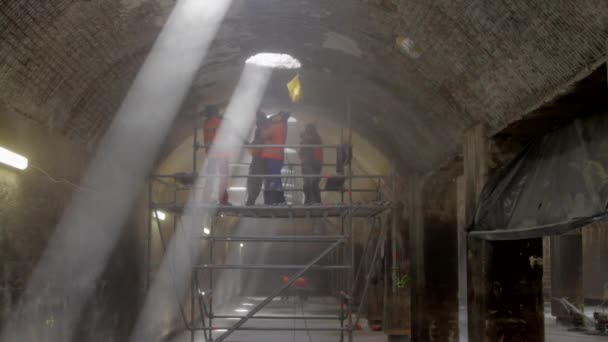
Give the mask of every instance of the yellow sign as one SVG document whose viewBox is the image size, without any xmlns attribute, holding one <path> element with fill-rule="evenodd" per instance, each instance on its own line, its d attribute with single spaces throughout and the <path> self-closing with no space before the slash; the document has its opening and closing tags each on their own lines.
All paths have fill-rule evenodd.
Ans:
<svg viewBox="0 0 608 342">
<path fill-rule="evenodd" d="M 291 100 L 295 103 L 299 102 L 301 99 L 301 86 L 299 77 L 298 73 L 291 81 L 287 83 L 287 86 Z"/>
</svg>

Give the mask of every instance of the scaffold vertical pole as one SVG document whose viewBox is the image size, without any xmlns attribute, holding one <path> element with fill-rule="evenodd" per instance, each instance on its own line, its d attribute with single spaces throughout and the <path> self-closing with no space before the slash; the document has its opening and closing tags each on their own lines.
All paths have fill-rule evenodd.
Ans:
<svg viewBox="0 0 608 342">
<path fill-rule="evenodd" d="M 214 294 L 213 283 L 213 268 L 209 268 L 209 309 L 208 307 L 209 312 L 209 327 L 213 327 L 213 298 Z M 210 265 L 214 265 L 213 251 L 214 243 L 213 239 L 208 241 L 209 247 L 209 261 Z M 209 340 L 213 342 L 213 330 L 209 330 Z M 213 233 L 215 232 L 214 221 L 210 225 Z"/>
<path fill-rule="evenodd" d="M 148 182 L 148 209 L 147 226 L 148 226 L 146 251 L 147 255 L 146 270 L 146 280 L 145 289 L 147 293 L 150 288 L 151 277 L 152 267 L 152 220 L 152 184 L 153 180 L 151 177 Z"/>
<path fill-rule="evenodd" d="M 191 321 L 190 325 L 191 337 L 191 342 L 195 342 L 196 327 L 195 324 L 195 295 L 196 297 L 195 290 L 196 286 L 195 281 L 194 274 L 192 275 L 191 284 Z"/>
<path fill-rule="evenodd" d="M 192 169 L 192 173 L 195 174 L 196 172 L 197 166 L 197 162 L 198 142 L 198 137 L 197 139 L 198 134 L 198 130 L 195 126 L 193 136 L 193 150 L 192 163 L 193 161 Z"/>
<path fill-rule="evenodd" d="M 348 194 L 349 198 L 348 221 L 349 227 L 350 249 L 350 260 L 348 274 L 348 279 L 350 280 L 348 310 L 349 317 L 348 338 L 349 342 L 353 342 L 354 337 L 353 334 L 354 330 L 352 312 L 353 314 L 354 286 L 354 278 L 355 250 L 355 239 L 353 223 L 353 195 L 352 191 L 353 187 L 352 170 L 352 124 L 351 101 L 350 96 L 347 104 L 348 140 L 348 161 L 347 169 L 349 184 L 349 192 Z"/>
</svg>

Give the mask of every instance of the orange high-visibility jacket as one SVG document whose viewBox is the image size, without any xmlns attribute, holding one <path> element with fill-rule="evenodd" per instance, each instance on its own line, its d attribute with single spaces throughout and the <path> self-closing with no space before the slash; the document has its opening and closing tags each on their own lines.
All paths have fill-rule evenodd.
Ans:
<svg viewBox="0 0 608 342">
<path fill-rule="evenodd" d="M 267 127 L 263 130 L 262 134 L 262 138 L 265 144 L 272 145 L 284 145 L 286 141 L 287 133 L 287 119 L 283 119 L 279 121 L 270 121 Z M 277 160 L 284 160 L 284 147 L 264 147 L 261 152 L 260 157 Z"/>
<path fill-rule="evenodd" d="M 314 151 L 313 156 L 315 160 L 322 163 L 323 161 L 323 149 L 320 147 L 316 147 L 318 148 L 314 148 Z"/>
</svg>

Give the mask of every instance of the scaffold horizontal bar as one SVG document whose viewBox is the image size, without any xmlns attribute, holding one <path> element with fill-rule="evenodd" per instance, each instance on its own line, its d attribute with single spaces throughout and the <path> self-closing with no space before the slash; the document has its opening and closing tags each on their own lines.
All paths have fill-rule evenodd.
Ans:
<svg viewBox="0 0 608 342">
<path fill-rule="evenodd" d="M 246 242 L 335 242 L 346 237 L 342 235 L 330 236 L 321 236 L 323 235 L 315 236 L 307 235 L 295 236 L 215 236 L 208 235 L 200 237 L 205 240 L 223 241 Z"/>
<path fill-rule="evenodd" d="M 235 179 L 266 178 L 273 178 L 271 177 L 279 178 L 321 178 L 325 179 L 330 178 L 337 179 L 335 178 L 352 179 L 379 179 L 390 178 L 390 176 L 384 175 L 338 175 L 334 174 L 330 175 L 322 174 L 288 175 L 280 174 L 265 174 L 243 175 L 233 175 L 211 174 L 191 174 L 155 174 L 150 177 L 155 178 L 224 178 L 226 177 Z"/>
<path fill-rule="evenodd" d="M 277 316 L 254 316 L 249 319 L 270 320 L 274 319 L 281 320 L 339 320 L 343 319 L 339 315 L 335 316 L 281 316 L 275 315 Z M 222 315 L 214 315 L 212 319 L 240 319 L 246 316 L 242 316 L 234 315 L 236 316 Z"/>
<path fill-rule="evenodd" d="M 345 328 L 309 328 L 301 327 L 303 328 L 289 327 L 241 327 L 233 329 L 235 331 L 347 331 L 351 329 Z M 205 330 L 207 331 L 211 330 L 220 331 L 229 329 L 232 327 L 195 327 L 191 330 L 197 330 L 201 331 Z"/>
<path fill-rule="evenodd" d="M 166 203 L 158 204 L 152 203 L 151 209 L 156 210 L 164 210 L 187 215 L 208 214 L 213 213 L 220 215 L 238 217 L 269 218 L 307 218 L 330 217 L 339 217 L 343 215 L 349 214 L 355 217 L 369 217 L 377 215 L 392 207 L 392 202 L 376 202 L 372 204 L 343 204 L 309 205 L 296 204 L 284 205 L 264 205 L 244 206 L 220 205 L 208 203 L 191 203 L 187 205 L 179 203 Z"/>
<path fill-rule="evenodd" d="M 229 146 L 221 146 L 226 149 L 237 148 L 251 149 L 256 148 L 292 148 L 296 149 L 301 148 L 313 148 L 334 149 L 338 148 L 342 145 L 334 145 L 336 144 L 331 145 L 309 144 L 295 145 L 291 144 L 291 145 L 286 144 L 280 145 L 282 144 L 243 144 L 245 145 L 233 146 L 235 145 Z M 213 145 L 196 144 L 195 147 L 202 148 L 213 147 Z"/>
<path fill-rule="evenodd" d="M 197 269 L 211 269 L 215 270 L 222 269 L 226 270 L 235 269 L 258 269 L 262 270 L 281 269 L 303 269 L 308 265 L 280 265 L 258 264 L 253 264 L 249 265 L 245 264 L 240 265 L 236 264 L 204 264 L 193 266 Z M 315 265 L 310 267 L 310 269 L 315 270 L 327 270 L 344 269 L 348 269 L 352 266 L 344 265 Z"/>
<path fill-rule="evenodd" d="M 240 162 L 233 162 L 228 164 L 231 166 L 250 166 L 251 164 L 252 163 Z M 294 167 L 298 167 L 302 165 L 302 163 L 284 163 L 283 166 L 285 168 Z M 322 163 L 321 166 L 332 167 L 337 166 L 337 164 L 335 163 Z"/>
</svg>

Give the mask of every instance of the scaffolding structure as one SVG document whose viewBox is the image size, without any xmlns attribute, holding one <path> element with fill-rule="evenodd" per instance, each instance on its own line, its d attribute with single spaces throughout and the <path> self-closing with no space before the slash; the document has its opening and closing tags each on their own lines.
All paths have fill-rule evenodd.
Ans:
<svg viewBox="0 0 608 342">
<path fill-rule="evenodd" d="M 199 238 L 206 242 L 207 262 L 193 264 L 190 297 L 190 321 L 187 317 L 184 306 L 180 301 L 180 308 L 185 325 L 191 333 L 192 342 L 201 333 L 207 342 L 223 342 L 235 331 L 328 331 L 339 332 L 339 341 L 353 341 L 355 327 L 361 313 L 361 306 L 367 292 L 370 273 L 365 276 L 362 289 L 355 288 L 363 274 L 361 266 L 371 254 L 373 264 L 386 240 L 389 227 L 386 218 L 394 206 L 395 188 L 393 175 L 383 175 L 353 174 L 352 162 L 345 163 L 343 173 L 331 176 L 317 175 L 298 175 L 292 170 L 301 165 L 296 163 L 284 164 L 291 172 L 281 175 L 283 185 L 297 179 L 317 176 L 342 185 L 321 190 L 339 192 L 339 203 L 307 205 L 288 203 L 284 205 L 221 205 L 204 202 L 194 202 L 186 196 L 180 196 L 180 192 L 192 193 L 197 185 L 197 180 L 219 177 L 211 174 L 199 174 L 197 168 L 197 152 L 206 147 L 197 141 L 198 134 L 195 129 L 193 143 L 192 172 L 152 175 L 149 185 L 149 207 L 150 213 L 148 241 L 148 284 L 151 280 L 151 240 L 154 223 L 158 227 L 164 250 L 166 242 L 162 232 L 158 211 L 171 212 L 175 217 L 183 215 L 213 217 L 206 233 L 201 226 Z M 290 278 L 244 315 L 217 315 L 213 310 L 214 274 L 222 270 L 282 270 L 294 272 Z M 272 316 L 256 315 L 276 297 L 280 296 L 290 289 L 298 279 L 310 270 L 332 272 L 331 284 L 340 304 L 339 315 L 309 315 Z M 287 264 L 246 264 L 242 262 L 228 264 L 214 260 L 214 245 L 219 242 L 261 242 L 306 244 L 311 243 L 324 243 L 328 246 L 307 263 L 295 265 Z M 304 220 L 322 220 L 332 225 L 338 234 L 321 234 L 266 236 L 247 236 L 236 234 L 216 235 L 213 225 L 225 217 L 232 218 L 273 219 Z M 250 320 L 278 320 L 282 319 L 326 321 L 340 322 L 334 327 L 322 328 L 302 327 L 251 327 L 243 326 Z M 370 229 L 376 230 L 375 249 L 368 240 L 359 264 L 355 266 L 355 219 L 370 223 Z M 352 158 L 352 134 L 349 128 L 346 141 L 342 135 L 343 145 L 248 145 L 244 148 L 274 147 L 291 148 L 308 147 L 312 148 L 335 149 L 337 156 L 340 149 L 346 146 Z M 367 203 L 354 203 L 353 193 L 374 193 L 376 199 Z M 155 184 L 160 184 L 171 193 L 159 201 L 153 195 Z M 230 327 L 216 327 L 213 322 L 222 319 L 238 320 Z M 373 186 L 360 188 L 353 188 L 353 180 L 368 179 Z M 236 175 L 228 175 L 233 179 L 257 177 L 261 178 L 276 177 L 276 175 Z M 361 292 L 357 313 L 353 313 L 355 294 Z M 293 184 L 283 191 L 298 192 L 302 190 Z M 168 224 L 173 224 L 173 231 L 177 230 L 175 218 Z M 203 248 L 203 244 L 191 244 L 192 248 Z M 338 162 L 323 166 L 337 166 Z M 247 166 L 245 162 L 236 166 Z"/>
</svg>

